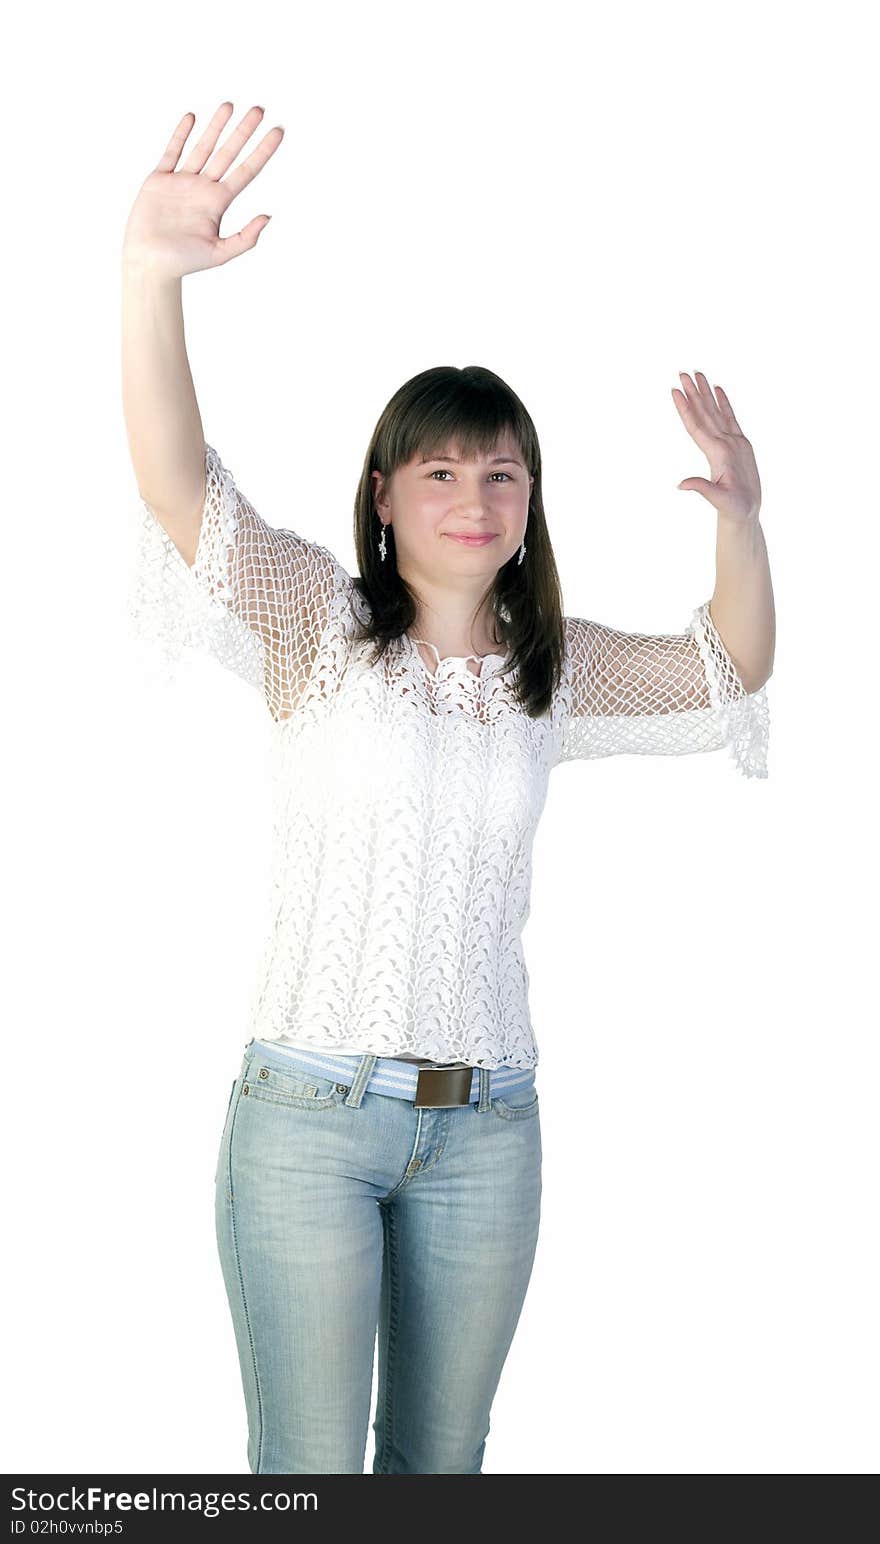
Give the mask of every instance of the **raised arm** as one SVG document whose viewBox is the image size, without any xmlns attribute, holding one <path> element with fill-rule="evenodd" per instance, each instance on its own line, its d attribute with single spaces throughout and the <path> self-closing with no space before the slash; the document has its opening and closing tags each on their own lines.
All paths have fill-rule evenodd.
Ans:
<svg viewBox="0 0 880 1544">
<path fill-rule="evenodd" d="M 215 148 L 221 131 L 233 111 L 231 102 L 222 104 L 182 165 L 177 167 L 195 118 L 188 112 L 180 121 L 155 169 L 146 177 L 128 217 L 122 249 L 122 395 L 129 447 L 138 487 L 189 564 L 194 561 L 205 489 L 203 428 L 186 351 L 182 302 L 183 276 L 219 266 L 253 247 L 269 216 L 259 216 L 237 234 L 221 239 L 218 228 L 223 214 L 240 191 L 251 182 L 281 142 L 283 129 L 272 129 L 243 164 L 224 177 L 236 155 L 261 121 L 263 108 L 252 107 L 221 149 Z"/>
<path fill-rule="evenodd" d="M 716 384 L 714 397 L 705 373 L 696 371 L 696 381 L 681 371 L 684 390 L 673 389 L 673 398 L 688 432 L 707 457 L 711 478 L 690 477 L 678 485 L 702 493 L 718 516 L 715 589 L 711 599 L 696 609 L 685 633 L 668 635 L 626 633 L 603 624 L 572 617 L 565 618 L 567 692 L 570 711 L 561 744 L 561 760 L 626 752 L 679 754 L 728 746 L 740 770 L 747 776 L 766 777 L 769 721 L 765 684 L 772 672 L 776 616 L 766 546 L 759 521 L 761 490 L 754 454 L 736 419 L 727 393 Z"/>
<path fill-rule="evenodd" d="M 230 102 L 222 105 L 181 168 L 175 170 L 192 125 L 192 114 L 183 117 L 155 170 L 145 180 L 128 219 L 122 253 L 122 381 L 125 422 L 143 513 L 129 609 L 136 636 L 159 644 L 171 669 L 184 645 L 206 648 L 223 664 L 263 690 L 274 718 L 288 717 L 302 694 L 334 596 L 349 579 L 330 551 L 264 521 L 239 489 L 212 446 L 206 443 L 185 346 L 181 280 L 186 274 L 221 265 L 253 247 L 269 216 L 258 216 L 234 236 L 219 237 L 219 222 L 234 197 L 254 178 L 281 141 L 282 129 L 271 130 L 242 165 L 223 176 L 262 118 L 262 108 L 252 108 L 220 150 L 217 139 L 233 108 Z"/>
<path fill-rule="evenodd" d="M 203 429 L 185 345 L 181 279 L 162 277 L 123 253 L 121 283 L 122 305 L 122 387 L 124 414 L 132 464 L 141 497 L 148 500 L 185 559 L 192 564 L 196 549 L 204 491 L 204 442 Z"/>
</svg>

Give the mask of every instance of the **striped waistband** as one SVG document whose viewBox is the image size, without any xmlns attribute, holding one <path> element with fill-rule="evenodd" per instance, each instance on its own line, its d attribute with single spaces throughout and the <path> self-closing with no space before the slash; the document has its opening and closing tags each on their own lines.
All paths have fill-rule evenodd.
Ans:
<svg viewBox="0 0 880 1544">
<path fill-rule="evenodd" d="M 350 1084 L 363 1058 L 362 1054 L 335 1054 L 318 1050 L 312 1051 L 285 1045 L 278 1042 L 256 1039 L 251 1043 L 262 1055 L 277 1058 L 282 1065 L 291 1061 L 314 1074 Z M 371 1092 L 411 1099 L 415 1099 L 419 1068 L 418 1064 L 397 1058 L 379 1056 L 376 1061 L 366 1089 Z M 535 1081 L 536 1071 L 534 1067 L 525 1069 L 503 1067 L 489 1070 L 489 1098 L 517 1088 L 526 1087 Z M 474 1066 L 469 1099 L 480 1100 L 480 1067 Z M 443 1066 L 456 1066 L 462 1063 L 447 1063 Z"/>
</svg>

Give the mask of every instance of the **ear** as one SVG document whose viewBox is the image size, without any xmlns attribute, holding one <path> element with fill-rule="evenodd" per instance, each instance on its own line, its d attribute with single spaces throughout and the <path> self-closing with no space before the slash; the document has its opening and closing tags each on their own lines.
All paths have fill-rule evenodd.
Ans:
<svg viewBox="0 0 880 1544">
<path fill-rule="evenodd" d="M 387 501 L 385 497 L 385 481 L 383 475 L 378 470 L 374 470 L 371 475 L 374 500 L 377 507 L 384 507 Z"/>
</svg>

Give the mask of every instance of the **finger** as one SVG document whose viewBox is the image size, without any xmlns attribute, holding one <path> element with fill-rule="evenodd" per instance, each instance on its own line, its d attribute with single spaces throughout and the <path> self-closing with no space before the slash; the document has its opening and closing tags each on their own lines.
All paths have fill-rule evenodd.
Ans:
<svg viewBox="0 0 880 1544">
<path fill-rule="evenodd" d="M 215 261 L 213 266 L 220 266 L 255 246 L 262 231 L 272 216 L 262 215 L 256 217 L 238 232 L 223 238 L 218 238 L 215 248 Z"/>
<path fill-rule="evenodd" d="M 224 181 L 224 186 L 229 190 L 231 199 L 236 197 L 257 175 L 280 144 L 285 130 L 280 126 L 275 126 L 260 142 L 246 160 L 236 167 Z"/>
<path fill-rule="evenodd" d="M 679 378 L 683 385 L 686 404 L 686 411 L 682 409 L 685 421 L 690 429 L 697 426 L 707 430 L 710 426 L 708 415 L 701 402 L 699 388 L 686 372 L 679 372 Z"/>
<path fill-rule="evenodd" d="M 253 106 L 248 111 L 223 145 L 212 157 L 210 163 L 206 168 L 206 175 L 219 182 L 225 174 L 245 143 L 252 135 L 261 122 L 265 109 L 260 106 Z"/>
<path fill-rule="evenodd" d="M 718 396 L 723 416 L 728 420 L 730 425 L 737 434 L 744 434 L 735 417 L 728 398 L 722 387 L 716 384 L 715 391 Z"/>
<path fill-rule="evenodd" d="M 688 399 L 693 409 L 695 421 L 699 423 L 706 433 L 718 434 L 724 430 L 721 416 L 703 372 L 695 371 L 696 384 L 682 371 L 681 376 L 689 388 Z"/>
<path fill-rule="evenodd" d="M 691 390 L 686 395 L 676 388 L 672 388 L 673 399 L 686 429 L 691 436 L 710 461 L 713 449 L 719 442 L 720 432 L 717 426 L 709 422 L 705 410 L 699 406 L 696 389 L 691 382 Z"/>
<path fill-rule="evenodd" d="M 700 392 L 701 401 L 709 413 L 717 419 L 721 417 L 720 410 L 704 372 L 696 371 L 695 375 Z"/>
<path fill-rule="evenodd" d="M 700 411 L 699 400 L 699 393 L 693 383 L 683 372 L 679 372 L 680 378 L 685 384 L 685 391 L 672 387 L 673 398 L 685 423 L 690 432 L 699 431 L 707 427 L 705 414 Z"/>
<path fill-rule="evenodd" d="M 724 426 L 717 406 L 711 396 L 711 392 L 701 390 L 685 372 L 678 372 L 685 387 L 687 410 L 681 409 L 686 426 L 705 451 L 707 443 L 723 434 Z M 698 376 L 703 373 L 695 372 Z"/>
<path fill-rule="evenodd" d="M 233 106 L 232 102 L 224 102 L 215 112 L 201 137 L 197 142 L 181 170 L 199 175 L 213 151 L 220 133 L 232 114 Z"/>
<path fill-rule="evenodd" d="M 195 115 L 191 113 L 186 113 L 179 122 L 169 141 L 165 151 L 156 166 L 155 171 L 169 172 L 173 171 L 180 156 L 184 144 L 195 122 Z"/>
</svg>

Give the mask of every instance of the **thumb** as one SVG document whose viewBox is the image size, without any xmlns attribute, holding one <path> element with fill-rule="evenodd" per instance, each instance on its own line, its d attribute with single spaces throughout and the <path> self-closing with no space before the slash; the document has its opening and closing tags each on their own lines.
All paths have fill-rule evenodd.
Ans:
<svg viewBox="0 0 880 1544">
<path fill-rule="evenodd" d="M 710 497 L 710 490 L 714 491 L 713 484 L 706 480 L 701 478 L 690 478 L 684 480 L 677 485 L 677 488 L 686 491 L 701 491 L 705 496 Z"/>
<path fill-rule="evenodd" d="M 219 239 L 215 250 L 217 254 L 215 266 L 222 265 L 254 247 L 265 226 L 269 223 L 271 216 L 264 215 L 256 217 L 238 232 Z"/>
</svg>

